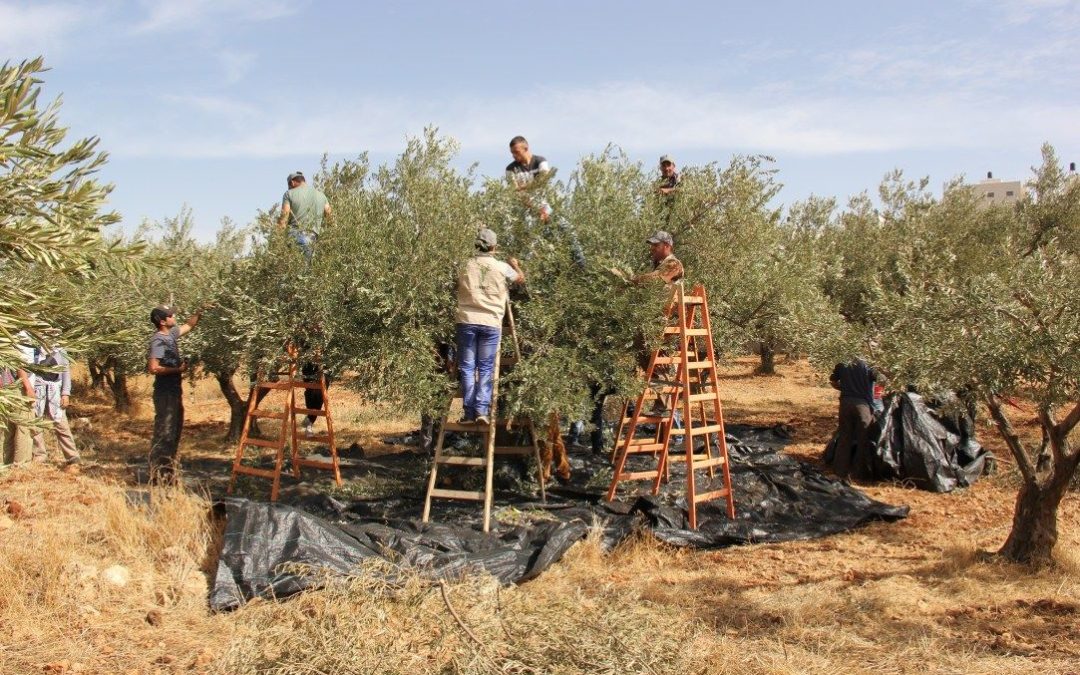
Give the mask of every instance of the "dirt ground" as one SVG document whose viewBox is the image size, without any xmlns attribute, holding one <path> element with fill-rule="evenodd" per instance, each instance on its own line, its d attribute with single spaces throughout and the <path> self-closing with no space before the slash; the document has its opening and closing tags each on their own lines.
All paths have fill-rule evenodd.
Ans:
<svg viewBox="0 0 1080 675">
<path fill-rule="evenodd" d="M 181 452 L 190 489 L 146 494 L 135 484 L 148 450 L 152 414 L 148 381 L 139 379 L 132 390 L 141 407 L 128 416 L 114 414 L 103 397 L 78 389 L 71 409 L 86 462 L 80 475 L 65 474 L 48 465 L 0 470 L 0 496 L 8 513 L 0 518 L 0 568 L 8 581 L 0 590 L 0 673 L 108 673 L 199 672 L 213 673 L 512 672 L 958 672 L 1080 673 L 1080 493 L 1070 493 L 1060 510 L 1057 564 L 1038 572 L 978 556 L 977 551 L 999 548 L 1009 530 L 1017 479 L 1002 443 L 990 427 L 980 427 L 979 440 L 999 457 L 999 471 L 970 488 L 939 496 L 896 484 L 860 486 L 873 499 L 912 507 L 906 521 L 876 524 L 826 539 L 740 547 L 708 552 L 677 550 L 646 540 L 631 541 L 605 556 L 595 541 L 583 542 L 537 580 L 503 590 L 480 578 L 434 590 L 419 583 L 389 590 L 364 577 L 283 602 L 255 602 L 229 615 L 211 615 L 206 606 L 207 579 L 214 569 L 216 527 L 208 517 L 208 498 L 224 491 L 234 447 L 222 443 L 229 412 L 211 379 L 184 385 L 187 418 Z M 723 370 L 722 393 L 729 422 L 794 427 L 796 440 L 786 451 L 815 464 L 835 425 L 835 392 L 803 362 L 780 363 L 778 377 L 752 376 L 753 359 L 737 359 Z M 400 451 L 380 439 L 416 428 L 415 416 L 368 403 L 340 387 L 333 391 L 333 411 L 341 449 L 355 443 L 371 454 Z M 1033 410 L 1020 410 L 1014 420 L 1026 436 L 1037 436 Z M 243 480 L 240 493 L 259 499 L 269 493 L 265 480 Z M 305 480 L 316 489 L 330 489 L 325 475 Z"/>
</svg>

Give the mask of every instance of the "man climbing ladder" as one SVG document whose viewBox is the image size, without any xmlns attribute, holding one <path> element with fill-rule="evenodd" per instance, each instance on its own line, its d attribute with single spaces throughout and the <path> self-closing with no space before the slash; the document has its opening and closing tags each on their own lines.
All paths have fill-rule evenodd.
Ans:
<svg viewBox="0 0 1080 675">
<path fill-rule="evenodd" d="M 524 275 L 515 259 L 506 264 L 493 257 L 498 242 L 495 233 L 482 227 L 475 240 L 476 254 L 466 262 L 458 281 L 457 343 L 458 351 L 458 367 L 463 414 L 460 420 L 452 423 L 449 412 L 440 429 L 426 494 L 422 519 L 428 522 L 433 498 L 477 500 L 484 502 L 483 531 L 489 531 L 492 499 L 493 464 L 495 455 L 525 455 L 531 453 L 537 458 L 542 496 L 544 487 L 538 440 L 530 421 L 518 426 L 520 432 L 528 433 L 530 445 L 495 447 L 497 427 L 503 426 L 497 418 L 497 384 L 502 366 L 511 366 L 521 357 L 509 305 L 509 283 L 523 283 Z M 439 468 L 446 465 L 485 469 L 485 486 L 482 492 L 436 487 Z M 483 457 L 447 455 L 443 452 L 446 431 L 479 433 L 483 440 Z M 499 351 L 504 319 L 509 327 L 515 355 L 504 362 Z"/>
</svg>

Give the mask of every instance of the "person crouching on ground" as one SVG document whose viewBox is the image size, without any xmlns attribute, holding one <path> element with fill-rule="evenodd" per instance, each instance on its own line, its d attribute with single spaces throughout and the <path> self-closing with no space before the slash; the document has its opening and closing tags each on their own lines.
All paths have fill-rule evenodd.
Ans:
<svg viewBox="0 0 1080 675">
<path fill-rule="evenodd" d="M 150 318 L 156 329 L 149 343 L 147 371 L 154 376 L 153 398 L 155 411 L 155 417 L 149 461 L 149 481 L 154 484 L 173 483 L 177 466 L 176 458 L 183 424 L 184 412 L 182 397 L 182 376 L 188 367 L 179 350 L 178 339 L 192 330 L 200 320 L 202 310 L 198 310 L 182 325 L 177 325 L 173 308 L 162 305 L 152 309 Z"/>
<path fill-rule="evenodd" d="M 458 277 L 457 296 L 456 331 L 458 366 L 464 405 L 463 423 L 488 424 L 492 401 L 493 381 L 496 357 L 500 344 L 502 323 L 509 297 L 509 284 L 522 284 L 525 276 L 516 259 L 510 258 L 508 262 L 499 261 L 492 255 L 497 247 L 497 236 L 491 229 L 481 228 L 475 240 L 476 254 L 466 262 Z"/>
</svg>

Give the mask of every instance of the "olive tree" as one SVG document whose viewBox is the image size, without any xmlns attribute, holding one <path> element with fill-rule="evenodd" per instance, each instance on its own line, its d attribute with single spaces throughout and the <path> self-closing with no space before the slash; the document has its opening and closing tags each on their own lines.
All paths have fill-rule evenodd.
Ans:
<svg viewBox="0 0 1080 675">
<path fill-rule="evenodd" d="M 40 108 L 39 100 L 43 61 L 39 59 L 0 66 L 0 368 L 12 370 L 23 366 L 18 347 L 23 330 L 37 343 L 52 344 L 59 329 L 68 350 L 76 354 L 115 337 L 111 334 L 94 332 L 87 323 L 72 319 L 100 312 L 81 291 L 91 280 L 109 271 L 131 272 L 138 264 L 138 246 L 123 246 L 119 241 L 103 238 L 103 230 L 119 219 L 115 213 L 103 210 L 110 188 L 93 177 L 107 159 L 97 148 L 97 138 L 80 139 L 65 145 L 66 129 L 59 124 L 60 100 Z M 0 417 L 7 418 L 26 409 L 17 392 L 5 388 L 0 391 Z"/>
<path fill-rule="evenodd" d="M 940 201 L 930 198 L 920 186 L 887 180 L 883 219 L 893 226 L 895 240 L 889 250 L 887 263 L 862 279 L 862 328 L 878 347 L 873 357 L 896 381 L 913 384 L 925 392 L 961 391 L 981 399 L 1014 458 L 1022 479 L 1011 531 L 999 554 L 1012 560 L 1039 564 L 1049 560 L 1057 539 L 1057 508 L 1080 461 L 1080 450 L 1070 436 L 1080 419 L 1080 181 L 1066 176 L 1048 145 L 1032 182 L 1033 194 L 1014 208 L 979 205 L 972 191 L 957 183 L 951 186 Z M 1013 397 L 1033 402 L 1042 433 L 1041 443 L 1031 443 L 1017 432 L 1005 403 Z"/>
</svg>

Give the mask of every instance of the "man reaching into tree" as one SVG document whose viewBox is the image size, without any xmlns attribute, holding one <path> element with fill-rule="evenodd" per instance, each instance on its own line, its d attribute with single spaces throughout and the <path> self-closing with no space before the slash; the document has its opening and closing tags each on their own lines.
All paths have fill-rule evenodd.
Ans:
<svg viewBox="0 0 1080 675">
<path fill-rule="evenodd" d="M 319 235 L 324 219 L 332 216 L 332 211 L 328 200 L 324 193 L 308 185 L 302 172 L 296 171 L 287 176 L 288 189 L 282 199 L 281 214 L 277 226 L 284 229 L 287 224 L 289 235 L 299 246 L 310 263 L 314 244 Z"/>
<path fill-rule="evenodd" d="M 526 278 L 516 259 L 510 258 L 508 262 L 499 261 L 493 255 L 497 245 L 496 233 L 483 227 L 478 233 L 475 242 L 476 254 L 466 262 L 458 278 L 456 326 L 458 368 L 463 397 L 464 411 L 463 423 L 489 424 L 491 411 L 495 364 L 501 338 L 501 329 L 509 295 L 509 284 L 522 284 Z"/>
<path fill-rule="evenodd" d="M 839 423 L 833 467 L 838 477 L 845 480 L 853 474 L 857 477 L 868 475 L 870 471 L 869 428 L 873 421 L 874 383 L 878 380 L 878 373 L 860 358 L 847 363 L 837 363 L 830 377 L 830 384 L 840 392 L 839 409 Z"/>
<path fill-rule="evenodd" d="M 174 310 L 165 304 L 152 309 L 150 319 L 156 329 L 149 342 L 147 371 L 154 376 L 153 397 L 155 412 L 154 428 L 149 459 L 149 477 L 151 484 L 173 483 L 177 466 L 176 458 L 184 417 L 181 377 L 188 367 L 179 350 L 178 339 L 192 330 L 200 320 L 202 310 L 197 310 L 183 325 L 177 325 Z"/>
</svg>

